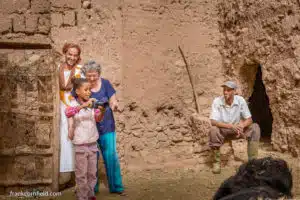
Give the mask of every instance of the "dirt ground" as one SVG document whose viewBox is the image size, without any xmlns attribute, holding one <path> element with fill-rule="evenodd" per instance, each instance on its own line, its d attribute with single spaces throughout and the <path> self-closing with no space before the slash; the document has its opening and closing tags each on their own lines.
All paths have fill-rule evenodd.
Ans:
<svg viewBox="0 0 300 200">
<path fill-rule="evenodd" d="M 223 168 L 223 173 L 216 175 L 212 174 L 210 170 L 208 169 L 198 172 L 192 170 L 186 171 L 179 170 L 174 172 L 164 172 L 160 170 L 156 170 L 135 174 L 129 174 L 123 178 L 126 188 L 127 196 L 123 197 L 116 195 L 109 194 L 106 188 L 101 188 L 100 192 L 97 196 L 97 200 L 119 200 L 123 199 L 130 200 L 210 200 L 217 189 L 223 180 L 231 176 L 235 172 L 235 168 Z M 55 199 L 62 200 L 67 200 L 75 199 L 74 193 L 71 191 L 67 191 L 60 197 Z M 300 199 L 299 195 L 293 199 Z"/>
<path fill-rule="evenodd" d="M 213 193 L 224 179 L 230 176 L 234 171 L 234 169 L 225 168 L 223 174 L 217 175 L 213 175 L 208 169 L 198 172 L 191 170 L 175 170 L 171 172 L 168 172 L 164 170 L 157 170 L 145 171 L 141 173 L 129 173 L 124 176 L 124 183 L 127 195 L 125 198 L 118 195 L 109 194 L 108 190 L 104 187 L 101 187 L 100 192 L 97 196 L 97 199 L 114 200 L 124 199 L 137 200 L 159 200 L 157 199 L 166 200 L 176 200 L 183 199 L 188 200 L 210 199 Z M 69 190 L 64 193 L 58 200 L 70 199 L 75 199 L 73 191 Z"/>
<path fill-rule="evenodd" d="M 179 169 L 161 169 L 124 173 L 123 180 L 127 195 L 126 197 L 112 194 L 109 193 L 107 188 L 102 183 L 100 186 L 100 191 L 97 196 L 97 200 L 119 200 L 123 199 L 128 200 L 185 200 L 207 200 L 211 199 L 214 193 L 223 181 L 235 173 L 236 167 L 232 167 L 226 166 L 222 168 L 222 173 L 216 175 L 211 173 L 209 166 L 204 166 L 201 168 L 196 169 L 191 166 L 184 166 Z M 273 151 L 269 143 L 262 143 L 259 152 L 259 157 L 271 156 L 277 158 L 282 158 L 286 160 L 293 172 L 294 186 L 293 191 L 294 195 L 294 199 L 300 199 L 299 182 L 296 177 L 297 177 L 295 165 L 299 164 L 297 160 L 293 159 L 290 155 Z M 46 198 L 49 200 L 51 199 L 60 200 L 71 200 L 75 199 L 74 188 L 62 191 L 62 195 L 56 198 Z M 42 199 L 47 199 L 45 198 L 39 198 Z"/>
</svg>

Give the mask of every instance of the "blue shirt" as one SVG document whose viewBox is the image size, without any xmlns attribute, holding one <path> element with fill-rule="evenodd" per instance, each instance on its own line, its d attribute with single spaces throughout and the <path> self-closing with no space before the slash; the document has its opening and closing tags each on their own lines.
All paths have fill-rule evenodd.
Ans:
<svg viewBox="0 0 300 200">
<path fill-rule="evenodd" d="M 100 136 L 101 135 L 111 132 L 115 132 L 115 122 L 112 109 L 108 106 L 106 106 L 106 109 L 103 120 L 102 121 L 97 123 L 97 128 Z M 92 92 L 91 97 L 103 102 L 109 102 L 109 100 L 116 92 L 115 90 L 109 81 L 105 79 L 101 78 L 101 86 L 100 90 L 96 92 Z"/>
</svg>

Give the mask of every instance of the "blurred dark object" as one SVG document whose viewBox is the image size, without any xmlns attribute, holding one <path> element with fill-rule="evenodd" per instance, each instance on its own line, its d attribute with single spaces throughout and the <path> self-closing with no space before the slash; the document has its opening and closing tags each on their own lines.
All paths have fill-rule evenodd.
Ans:
<svg viewBox="0 0 300 200">
<path fill-rule="evenodd" d="M 222 184 L 218 190 L 212 200 L 246 200 L 269 199 L 276 199 L 281 197 L 292 198 L 292 194 L 291 192 L 293 185 L 291 172 L 285 160 L 279 159 L 274 159 L 270 157 L 259 159 L 255 159 L 251 160 L 247 163 L 241 165 L 237 173 L 226 180 Z"/>
</svg>

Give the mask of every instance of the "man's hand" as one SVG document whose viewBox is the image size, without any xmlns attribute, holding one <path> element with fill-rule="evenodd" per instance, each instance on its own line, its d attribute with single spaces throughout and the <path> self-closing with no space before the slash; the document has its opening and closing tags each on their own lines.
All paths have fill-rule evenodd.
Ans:
<svg viewBox="0 0 300 200">
<path fill-rule="evenodd" d="M 236 133 L 239 131 L 238 126 L 235 124 L 230 124 L 229 127 L 231 129 Z"/>
<path fill-rule="evenodd" d="M 242 136 L 243 138 L 243 131 L 244 127 L 243 129 L 243 124 L 239 123 L 240 124 L 233 124 L 232 123 L 231 128 L 236 134 L 236 138 L 238 138 Z"/>
<path fill-rule="evenodd" d="M 237 123 L 237 127 L 240 132 L 243 132 L 244 128 L 244 125 L 241 121 L 238 125 Z"/>
</svg>

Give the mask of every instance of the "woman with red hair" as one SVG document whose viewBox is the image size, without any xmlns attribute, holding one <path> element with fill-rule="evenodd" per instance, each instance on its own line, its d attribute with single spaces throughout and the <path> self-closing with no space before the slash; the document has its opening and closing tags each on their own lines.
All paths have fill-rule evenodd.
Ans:
<svg viewBox="0 0 300 200">
<path fill-rule="evenodd" d="M 71 91 L 73 87 L 72 81 L 71 81 L 74 77 L 78 78 L 83 77 L 81 73 L 81 67 L 79 63 L 81 59 L 80 57 L 81 51 L 80 47 L 76 44 L 66 43 L 63 47 L 62 51 L 65 57 L 65 61 L 59 65 L 59 83 L 60 105 L 60 114 L 61 112 L 60 121 L 60 180 L 60 184 L 63 184 L 67 182 L 71 179 L 71 174 L 70 172 L 74 171 L 74 156 L 73 145 L 71 141 L 68 137 L 68 123 L 67 118 L 65 114 L 65 109 L 70 106 L 70 102 L 72 99 Z"/>
</svg>

